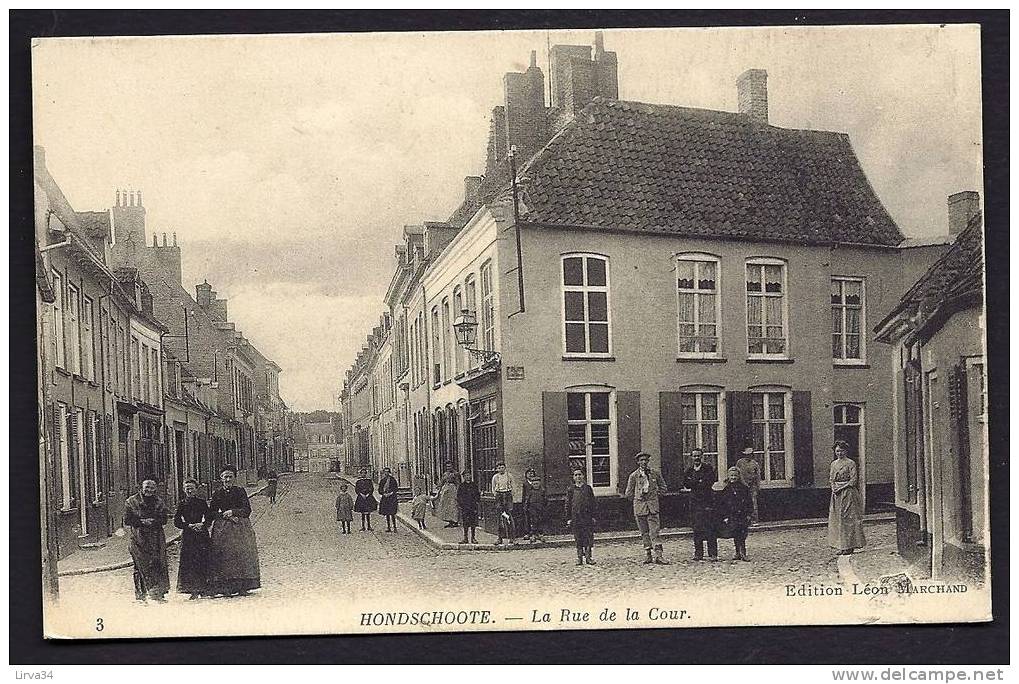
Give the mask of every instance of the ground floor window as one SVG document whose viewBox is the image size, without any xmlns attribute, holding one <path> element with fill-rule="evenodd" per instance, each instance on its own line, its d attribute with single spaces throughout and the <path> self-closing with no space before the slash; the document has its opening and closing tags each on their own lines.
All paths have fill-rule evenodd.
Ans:
<svg viewBox="0 0 1019 684">
<path fill-rule="evenodd" d="M 612 477 L 615 467 L 616 456 L 613 435 L 612 406 L 613 392 L 608 390 L 567 392 L 567 410 L 570 466 L 572 471 L 576 466 L 585 470 L 587 482 L 595 489 L 609 489 L 613 486 Z"/>
<path fill-rule="evenodd" d="M 724 479 L 724 461 L 719 458 L 725 456 L 720 444 L 723 433 L 721 392 L 709 391 L 707 392 L 682 392 L 680 396 L 681 402 L 681 437 L 682 453 L 681 472 L 690 465 L 689 459 L 691 450 L 697 448 L 702 450 L 705 463 L 713 464 L 720 479 Z"/>
<path fill-rule="evenodd" d="M 790 394 L 785 391 L 751 392 L 751 424 L 754 455 L 761 467 L 762 479 L 767 482 L 788 483 L 793 479 L 793 463 L 789 451 L 791 422 L 789 418 L 791 413 Z"/>
<path fill-rule="evenodd" d="M 494 396 L 478 400 L 473 403 L 474 424 L 471 442 L 472 446 L 472 459 L 476 472 L 476 480 L 482 492 L 490 492 L 492 478 L 495 473 L 498 460 L 497 407 Z"/>
</svg>

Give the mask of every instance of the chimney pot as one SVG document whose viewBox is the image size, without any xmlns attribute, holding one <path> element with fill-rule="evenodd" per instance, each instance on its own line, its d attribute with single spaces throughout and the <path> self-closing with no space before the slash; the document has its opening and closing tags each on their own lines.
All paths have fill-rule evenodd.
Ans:
<svg viewBox="0 0 1019 684">
<path fill-rule="evenodd" d="M 172 238 L 173 242 L 172 241 L 173 246 L 177 247 L 177 238 L 175 230 L 172 234 Z"/>
<path fill-rule="evenodd" d="M 530 52 L 530 61 L 529 68 L 537 68 L 537 53 L 535 49 Z"/>
<path fill-rule="evenodd" d="M 153 242 L 152 246 L 154 247 L 158 247 L 158 236 L 154 232 L 153 237 Z"/>
<path fill-rule="evenodd" d="M 115 206 L 120 206 L 121 204 L 121 196 L 119 188 L 116 192 L 115 202 Z"/>
<path fill-rule="evenodd" d="M 957 235 L 966 229 L 971 220 L 980 213 L 980 194 L 975 191 L 962 191 L 948 196 L 948 218 L 950 235 Z"/>
<path fill-rule="evenodd" d="M 767 84 L 767 72 L 762 69 L 749 69 L 740 74 L 737 80 L 738 110 L 740 114 L 744 114 L 754 121 L 765 124 L 769 123 Z"/>
<path fill-rule="evenodd" d="M 137 191 L 137 206 L 141 207 L 142 205 L 142 195 L 141 191 Z"/>
</svg>

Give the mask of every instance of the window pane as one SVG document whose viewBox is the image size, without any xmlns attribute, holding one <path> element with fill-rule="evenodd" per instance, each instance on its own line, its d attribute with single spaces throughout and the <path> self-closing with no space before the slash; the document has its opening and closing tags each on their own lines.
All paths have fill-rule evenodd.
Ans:
<svg viewBox="0 0 1019 684">
<path fill-rule="evenodd" d="M 591 402 L 591 420 L 609 420 L 609 393 L 599 392 L 590 394 Z"/>
<path fill-rule="evenodd" d="M 831 312 L 832 333 L 842 333 L 842 309 L 839 307 L 832 307 Z"/>
<path fill-rule="evenodd" d="M 696 341 L 692 336 L 692 332 L 683 337 L 680 338 L 679 347 L 679 352 L 694 352 L 698 351 Z M 681 335 L 685 334 L 681 330 Z"/>
<path fill-rule="evenodd" d="M 592 486 L 601 487 L 609 486 L 611 484 L 610 469 L 610 460 L 608 456 L 592 458 Z"/>
<path fill-rule="evenodd" d="M 786 478 L 785 465 L 785 456 L 784 452 L 777 452 L 771 451 L 769 455 L 770 466 L 769 471 L 769 479 L 774 480 L 781 480 Z"/>
<path fill-rule="evenodd" d="M 566 323 L 566 348 L 567 352 L 586 352 L 586 347 L 584 325 L 583 323 Z"/>
<path fill-rule="evenodd" d="M 586 458 L 582 457 L 571 457 L 569 460 L 571 474 L 574 469 L 579 468 L 586 473 Z M 490 483 L 491 478 L 488 478 Z"/>
<path fill-rule="evenodd" d="M 715 424 L 706 424 L 702 426 L 702 447 L 705 452 L 718 453 L 718 426 Z"/>
<path fill-rule="evenodd" d="M 832 336 L 832 357 L 835 359 L 839 359 L 843 358 L 842 341 L 842 336 L 835 332 Z"/>
<path fill-rule="evenodd" d="M 769 450 L 777 450 L 784 451 L 785 449 L 784 423 L 771 423 L 769 426 L 769 439 L 768 444 Z"/>
<path fill-rule="evenodd" d="M 842 294 L 841 281 L 832 279 L 831 282 L 830 298 L 832 304 L 842 304 Z"/>
<path fill-rule="evenodd" d="M 608 336 L 608 324 L 598 323 L 590 325 L 591 348 L 590 351 L 594 353 L 606 353 L 609 351 Z"/>
<path fill-rule="evenodd" d="M 678 288 L 683 289 L 693 289 L 695 276 L 695 262 L 689 261 L 681 260 L 677 262 L 677 278 Z"/>
<path fill-rule="evenodd" d="M 587 445 L 586 428 L 584 424 L 568 425 L 569 453 L 571 456 L 576 455 L 585 455 Z"/>
<path fill-rule="evenodd" d="M 567 398 L 568 420 L 573 421 L 586 420 L 585 399 L 585 394 L 581 393 L 568 393 Z"/>
<path fill-rule="evenodd" d="M 587 257 L 587 284 L 593 286 L 606 286 L 606 262 L 600 258 Z"/>
<path fill-rule="evenodd" d="M 693 323 L 681 323 L 678 327 L 679 335 L 683 337 L 693 337 L 695 334 L 695 327 Z"/>
<path fill-rule="evenodd" d="M 604 455 L 609 453 L 609 424 L 591 424 L 591 441 L 592 439 L 591 453 L 594 454 Z"/>
<path fill-rule="evenodd" d="M 859 334 L 860 332 L 860 310 L 850 308 L 846 310 L 846 333 Z"/>
<path fill-rule="evenodd" d="M 766 317 L 766 323 L 770 326 L 781 326 L 783 322 L 782 319 L 782 298 L 776 297 L 765 297 L 766 305 L 765 313 Z"/>
<path fill-rule="evenodd" d="M 752 425 L 752 439 L 753 447 L 755 452 L 764 452 L 764 424 L 760 423 L 756 423 Z"/>
<path fill-rule="evenodd" d="M 857 359 L 861 358 L 860 339 L 860 335 L 846 335 L 846 359 Z"/>
<path fill-rule="evenodd" d="M 679 321 L 684 322 L 692 322 L 694 319 L 694 304 L 695 296 L 690 293 L 680 293 L 679 297 L 678 314 Z"/>
<path fill-rule="evenodd" d="M 746 270 L 747 274 L 746 281 L 747 292 L 761 292 L 761 270 L 759 266 L 747 265 Z"/>
<path fill-rule="evenodd" d="M 683 424 L 681 432 L 681 438 L 682 444 L 681 449 L 683 454 L 687 454 L 694 448 L 698 446 L 697 441 L 697 426 L 693 424 Z"/>
<path fill-rule="evenodd" d="M 715 295 L 711 294 L 701 294 L 699 297 L 699 321 L 702 323 L 712 323 L 716 321 L 715 312 Z"/>
<path fill-rule="evenodd" d="M 782 267 L 777 265 L 766 265 L 764 268 L 765 288 L 765 292 L 778 293 L 782 292 L 782 286 L 781 279 Z"/>
<path fill-rule="evenodd" d="M 565 316 L 567 321 L 584 321 L 584 296 L 582 292 L 568 291 L 564 293 L 565 297 Z"/>
<path fill-rule="evenodd" d="M 563 259 L 563 270 L 564 284 L 569 285 L 583 285 L 583 269 L 582 258 L 578 257 L 571 257 Z"/>
<path fill-rule="evenodd" d="M 701 409 L 702 419 L 707 420 L 717 420 L 718 415 L 717 408 L 717 395 L 711 393 L 701 394 Z"/>
<path fill-rule="evenodd" d="M 764 420 L 764 395 L 756 393 L 752 395 L 752 420 Z"/>
<path fill-rule="evenodd" d="M 845 294 L 845 304 L 850 305 L 857 306 L 861 304 L 862 300 L 862 283 L 858 281 L 844 281 L 843 286 Z"/>
<path fill-rule="evenodd" d="M 698 286 L 699 290 L 715 291 L 716 270 L 716 266 L 715 262 L 709 261 L 699 263 Z"/>
<path fill-rule="evenodd" d="M 588 313 L 590 321 L 607 322 L 607 294 L 604 292 L 588 292 L 588 304 L 589 306 Z"/>
<path fill-rule="evenodd" d="M 769 411 L 768 409 L 769 418 L 774 419 L 783 419 L 785 414 L 784 395 L 780 393 L 769 393 L 768 396 Z"/>
<path fill-rule="evenodd" d="M 851 405 L 844 407 L 845 417 L 845 422 L 855 424 L 860 422 L 860 407 Z"/>
<path fill-rule="evenodd" d="M 681 419 L 685 422 L 693 422 L 697 420 L 696 412 L 695 395 L 691 393 L 681 393 Z"/>
<path fill-rule="evenodd" d="M 762 310 L 761 297 L 752 296 L 747 298 L 748 316 L 748 323 L 752 326 L 762 324 Z"/>
</svg>

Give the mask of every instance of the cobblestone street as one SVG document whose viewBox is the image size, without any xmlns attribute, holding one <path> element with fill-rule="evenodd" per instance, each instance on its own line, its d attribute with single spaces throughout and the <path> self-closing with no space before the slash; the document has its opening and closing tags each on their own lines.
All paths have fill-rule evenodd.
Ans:
<svg viewBox="0 0 1019 684">
<path fill-rule="evenodd" d="M 278 501 L 271 507 L 263 495 L 252 499 L 262 572 L 262 589 L 248 598 L 187 600 L 172 592 L 167 606 L 134 606 L 131 569 L 61 578 L 61 609 L 77 606 L 87 612 L 100 596 L 103 606 L 122 604 L 132 610 L 170 612 L 181 617 L 181 629 L 188 633 L 199 627 L 189 616 L 223 613 L 242 606 L 245 616 L 294 605 L 294 601 L 341 598 L 362 601 L 426 598 L 431 601 L 475 597 L 539 603 L 551 600 L 595 601 L 641 594 L 663 599 L 738 586 L 740 594 L 780 596 L 786 583 L 837 585 L 839 575 L 822 528 L 752 533 L 748 544 L 752 563 L 732 563 L 731 541 L 720 540 L 721 563 L 692 562 L 689 537 L 667 543 L 666 554 L 674 563 L 669 566 L 644 566 L 639 541 L 629 541 L 595 546 L 596 566 L 576 567 L 572 548 L 544 548 L 507 551 L 437 551 L 404 526 L 395 534 L 379 530 L 379 518 L 372 533 L 359 532 L 357 522 L 351 535 L 339 535 L 332 505 L 337 483 L 320 475 L 300 474 L 282 480 Z M 891 524 L 868 527 L 869 544 L 886 547 L 895 532 Z M 171 586 L 176 585 L 177 545 L 170 548 Z"/>
</svg>

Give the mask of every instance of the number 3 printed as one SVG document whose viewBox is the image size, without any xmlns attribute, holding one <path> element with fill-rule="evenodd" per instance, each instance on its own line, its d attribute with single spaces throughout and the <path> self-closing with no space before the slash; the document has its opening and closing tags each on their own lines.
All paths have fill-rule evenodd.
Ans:
<svg viewBox="0 0 1019 684">
<path fill-rule="evenodd" d="M 104 630 L 104 627 L 103 618 L 97 618 L 96 620 L 96 624 L 95 628 L 97 632 L 100 632 Z"/>
</svg>

